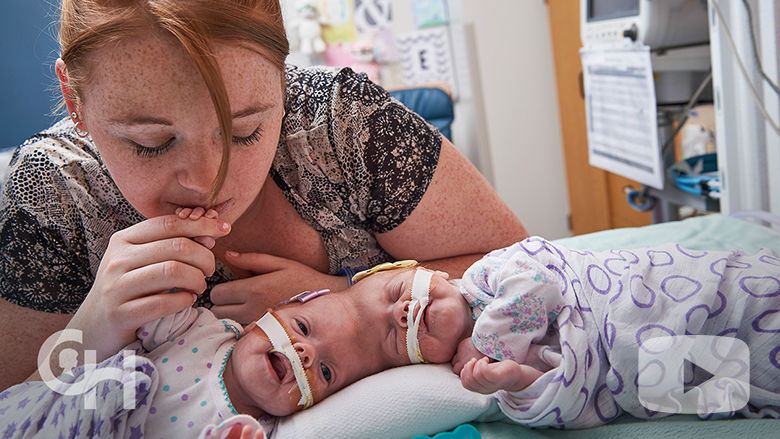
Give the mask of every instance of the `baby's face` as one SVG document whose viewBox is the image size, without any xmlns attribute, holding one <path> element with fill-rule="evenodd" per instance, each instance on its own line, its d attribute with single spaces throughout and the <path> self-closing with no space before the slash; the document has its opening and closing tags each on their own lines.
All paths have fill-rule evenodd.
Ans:
<svg viewBox="0 0 780 439">
<path fill-rule="evenodd" d="M 376 341 L 381 336 L 376 327 L 368 324 L 358 312 L 349 294 L 344 292 L 325 295 L 303 303 L 294 303 L 283 306 L 273 312 L 287 331 L 307 373 L 315 402 L 319 401 L 340 389 L 364 377 L 397 365 L 394 361 L 384 354 Z M 246 328 L 246 333 L 238 342 L 231 356 L 231 368 L 235 381 L 249 403 L 274 416 L 288 415 L 300 409 L 297 405 L 301 395 L 289 359 L 279 352 L 271 352 L 273 347 L 267 338 L 259 334 L 253 323 Z"/>
<path fill-rule="evenodd" d="M 381 332 L 379 342 L 388 357 L 393 358 L 397 364 L 410 364 L 406 344 L 408 309 L 411 299 L 411 287 L 415 269 L 380 272 L 363 279 L 350 289 L 362 316 Z M 471 336 L 473 325 L 470 308 L 456 286 L 448 282 L 441 272 L 437 272 L 433 275 L 429 296 L 429 303 L 424 310 L 418 332 L 419 346 L 425 361 L 431 363 L 449 363 L 456 352 L 459 341 Z"/>
</svg>

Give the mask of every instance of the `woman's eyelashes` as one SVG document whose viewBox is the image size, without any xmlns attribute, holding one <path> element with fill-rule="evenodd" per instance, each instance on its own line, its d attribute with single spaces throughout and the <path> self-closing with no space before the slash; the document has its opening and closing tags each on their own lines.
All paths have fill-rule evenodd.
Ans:
<svg viewBox="0 0 780 439">
<path fill-rule="evenodd" d="M 258 125 L 257 129 L 248 136 L 244 137 L 233 136 L 232 139 L 233 142 L 241 145 L 248 146 L 256 142 L 260 139 L 262 132 L 262 127 Z"/>
<path fill-rule="evenodd" d="M 148 147 L 132 141 L 130 141 L 134 148 L 138 156 L 146 158 L 159 156 L 170 149 L 174 142 L 175 138 L 171 138 L 159 146 L 153 147 Z"/>
<path fill-rule="evenodd" d="M 161 144 L 153 147 L 142 145 L 131 140 L 128 140 L 135 149 L 136 154 L 141 157 L 147 158 L 156 157 L 168 151 L 173 145 L 176 139 L 177 138 L 173 137 Z M 236 136 L 232 136 L 232 143 L 247 146 L 251 145 L 259 141 L 262 135 L 262 127 L 258 126 L 249 136 L 244 137 Z"/>
</svg>

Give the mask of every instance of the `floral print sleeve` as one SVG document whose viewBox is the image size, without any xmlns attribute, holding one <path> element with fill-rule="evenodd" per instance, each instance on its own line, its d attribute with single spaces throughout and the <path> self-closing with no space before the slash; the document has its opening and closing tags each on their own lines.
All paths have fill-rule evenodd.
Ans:
<svg viewBox="0 0 780 439">
<path fill-rule="evenodd" d="M 540 343 L 553 329 L 549 326 L 556 318 L 562 307 L 561 292 L 565 289 L 559 277 L 553 275 L 547 267 L 531 257 L 524 251 L 522 242 L 510 247 L 493 251 L 466 271 L 461 288 L 464 295 L 472 306 L 476 321 L 472 339 L 477 349 L 484 354 L 496 360 L 513 360 L 519 362 L 528 362 L 527 357 L 532 344 Z"/>
</svg>

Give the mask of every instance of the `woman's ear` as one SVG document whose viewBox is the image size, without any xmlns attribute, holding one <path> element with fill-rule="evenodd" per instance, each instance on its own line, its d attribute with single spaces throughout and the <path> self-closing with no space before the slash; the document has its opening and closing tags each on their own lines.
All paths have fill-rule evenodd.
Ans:
<svg viewBox="0 0 780 439">
<path fill-rule="evenodd" d="M 69 114 L 77 113 L 75 101 L 75 95 L 72 88 L 70 86 L 67 73 L 67 68 L 65 62 L 60 58 L 58 58 L 55 63 L 55 72 L 59 81 L 62 94 Z"/>
</svg>

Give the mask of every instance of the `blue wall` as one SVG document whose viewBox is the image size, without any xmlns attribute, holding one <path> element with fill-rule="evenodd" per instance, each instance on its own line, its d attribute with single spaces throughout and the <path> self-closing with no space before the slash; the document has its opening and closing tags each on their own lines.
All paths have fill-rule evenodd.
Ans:
<svg viewBox="0 0 780 439">
<path fill-rule="evenodd" d="M 57 30 L 59 1 L 55 0 L 3 0 L 3 9 L 0 15 L 0 57 L 2 64 L 0 70 L 0 149 L 17 146 L 31 135 L 47 127 L 60 118 L 51 115 L 60 96 L 53 65 L 58 56 Z"/>
</svg>

